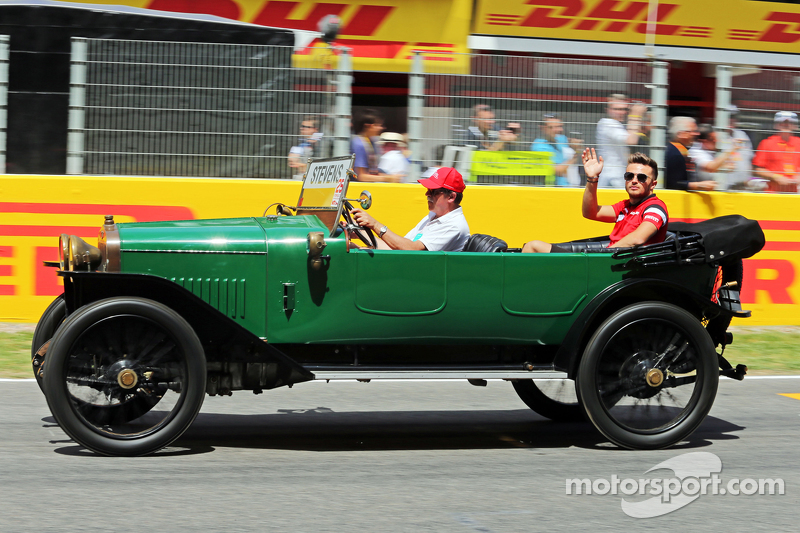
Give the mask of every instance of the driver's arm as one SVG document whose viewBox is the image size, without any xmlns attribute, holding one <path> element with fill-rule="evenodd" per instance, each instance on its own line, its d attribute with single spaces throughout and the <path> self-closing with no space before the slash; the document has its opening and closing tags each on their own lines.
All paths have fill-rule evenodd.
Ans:
<svg viewBox="0 0 800 533">
<path fill-rule="evenodd" d="M 636 229 L 624 237 L 619 241 L 608 247 L 611 248 L 620 248 L 636 246 L 646 243 L 658 230 L 655 224 L 648 221 L 643 221 Z"/>
<path fill-rule="evenodd" d="M 396 234 L 389 229 L 383 236 L 382 241 L 380 238 L 378 241 L 379 248 L 383 248 L 382 244 L 391 249 L 398 250 L 415 250 L 419 251 L 426 250 L 425 245 L 420 241 L 411 241 L 411 240 Z M 379 229 L 383 225 L 378 225 Z"/>
<path fill-rule="evenodd" d="M 388 229 L 384 234 L 382 238 L 377 240 L 378 248 L 381 249 L 407 250 L 427 250 L 422 242 L 418 241 L 412 241 L 401 236 Z M 354 221 L 360 226 L 371 229 L 377 237 L 380 229 L 384 226 L 360 208 L 354 208 L 351 212 Z"/>
</svg>

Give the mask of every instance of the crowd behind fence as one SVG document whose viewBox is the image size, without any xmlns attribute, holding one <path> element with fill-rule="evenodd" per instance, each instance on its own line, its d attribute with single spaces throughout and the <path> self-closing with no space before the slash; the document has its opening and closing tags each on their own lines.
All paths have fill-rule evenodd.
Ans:
<svg viewBox="0 0 800 533">
<path fill-rule="evenodd" d="M 346 49 L 297 49 L 280 46 L 136 41 L 74 38 L 72 44 L 67 174 L 277 178 L 301 178 L 307 159 L 348 154 L 351 148 L 351 64 Z M 667 117 L 669 64 L 656 61 L 611 61 L 483 54 L 468 54 L 469 71 L 461 74 L 447 62 L 427 60 L 416 54 L 409 79 L 408 122 L 400 145 L 410 164 L 405 180 L 413 181 L 428 167 L 454 166 L 472 183 L 553 186 L 581 186 L 585 181 L 579 155 L 584 148 L 594 148 L 605 158 L 609 178 L 601 177 L 601 186 L 620 187 L 625 155 L 637 150 L 649 154 L 664 172 L 666 147 L 675 137 Z M 800 158 L 786 155 L 800 145 L 793 130 L 778 140 L 777 117 L 786 117 L 786 126 L 796 128 L 800 96 L 800 73 L 776 69 L 736 69 L 718 65 L 715 123 L 700 128 L 701 138 L 692 146 L 694 156 L 722 161 L 702 168 L 716 190 L 766 190 L 795 193 Z M 4 165 L 8 40 L 0 36 L 0 172 Z M 783 165 L 783 173 L 795 179 L 782 181 L 779 169 L 753 168 L 753 163 Z"/>
</svg>

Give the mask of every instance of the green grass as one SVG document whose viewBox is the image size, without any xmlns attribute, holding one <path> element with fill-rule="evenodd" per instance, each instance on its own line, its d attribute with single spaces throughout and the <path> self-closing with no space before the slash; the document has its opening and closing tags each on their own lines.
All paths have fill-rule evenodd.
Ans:
<svg viewBox="0 0 800 533">
<path fill-rule="evenodd" d="M 735 342 L 726 348 L 725 356 L 733 365 L 740 364 L 748 365 L 748 374 L 800 374 L 800 327 L 757 327 L 749 328 L 742 327 L 732 329 Z M 29 331 L 19 331 L 17 332 L 0 332 L 0 378 L 29 378 L 33 377 L 30 361 L 30 348 L 33 332 Z"/>
<path fill-rule="evenodd" d="M 0 378 L 32 378 L 33 374 L 31 364 L 31 357 L 30 353 L 33 334 L 32 332 L 23 331 L 19 332 L 0 332 Z"/>
<path fill-rule="evenodd" d="M 726 348 L 724 355 L 731 364 L 747 364 L 749 374 L 800 374 L 800 328 L 794 327 L 742 327 L 730 329 L 734 337 L 734 342 Z"/>
</svg>

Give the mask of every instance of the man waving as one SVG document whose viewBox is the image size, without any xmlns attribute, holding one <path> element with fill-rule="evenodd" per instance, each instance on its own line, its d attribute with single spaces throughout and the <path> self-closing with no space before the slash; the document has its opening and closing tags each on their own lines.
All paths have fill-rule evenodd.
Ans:
<svg viewBox="0 0 800 533">
<path fill-rule="evenodd" d="M 658 171 L 657 163 L 649 157 L 641 153 L 635 153 L 629 156 L 624 176 L 625 188 L 629 198 L 611 205 L 598 205 L 597 196 L 598 177 L 603 168 L 603 158 L 597 156 L 594 149 L 587 148 L 582 155 L 587 181 L 582 200 L 582 214 L 587 219 L 605 222 L 615 223 L 610 238 L 609 248 L 626 247 L 662 242 L 665 238 L 668 220 L 668 212 L 665 203 L 657 198 L 654 192 L 657 183 Z M 524 245 L 522 252 L 555 253 L 568 253 L 578 251 L 574 246 L 555 245 L 541 241 L 531 241 Z"/>
</svg>

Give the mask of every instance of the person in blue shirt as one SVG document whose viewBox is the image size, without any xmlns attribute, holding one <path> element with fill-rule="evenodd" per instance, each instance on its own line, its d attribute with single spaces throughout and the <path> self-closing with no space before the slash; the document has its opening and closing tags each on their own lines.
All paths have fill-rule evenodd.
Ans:
<svg viewBox="0 0 800 533">
<path fill-rule="evenodd" d="M 546 152 L 550 154 L 554 170 L 556 186 L 579 186 L 580 178 L 577 172 L 576 162 L 581 151 L 580 140 L 576 139 L 568 139 L 563 133 L 563 124 L 556 114 L 544 114 L 541 128 L 542 136 L 534 140 L 531 146 L 531 151 L 540 152 Z M 570 173 L 574 174 L 571 180 L 568 176 Z M 578 183 L 572 183 L 576 176 Z"/>
<path fill-rule="evenodd" d="M 363 182 L 397 182 L 401 181 L 401 176 L 385 174 L 379 170 L 378 165 L 381 154 L 378 139 L 384 129 L 383 120 L 375 110 L 368 109 L 363 111 L 354 123 L 356 134 L 351 137 L 351 153 L 355 154 L 354 166 L 355 180 Z"/>
</svg>

